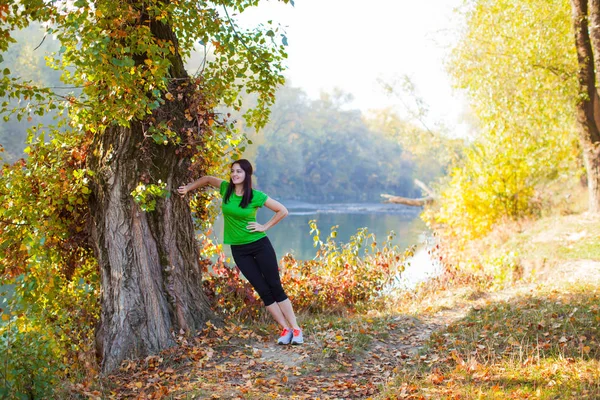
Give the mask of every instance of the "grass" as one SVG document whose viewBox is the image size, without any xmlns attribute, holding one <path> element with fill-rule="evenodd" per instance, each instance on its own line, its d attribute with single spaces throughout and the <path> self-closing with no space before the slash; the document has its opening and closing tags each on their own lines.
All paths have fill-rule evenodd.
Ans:
<svg viewBox="0 0 600 400">
<path fill-rule="evenodd" d="M 549 259 L 562 260 L 585 259 L 600 260 L 600 218 L 578 214 L 578 215 L 548 217 L 531 224 L 498 248 L 499 251 L 510 252 L 517 252 L 523 257 L 534 259 Z"/>
<path fill-rule="evenodd" d="M 405 368 L 380 398 L 450 398 L 473 399 L 477 398 L 494 399 L 527 398 L 553 399 L 560 398 L 600 398 L 600 290 L 596 287 L 566 287 L 563 291 L 552 290 L 540 292 L 533 296 L 520 297 L 507 302 L 496 303 L 470 313 L 462 320 L 431 336 L 426 349 L 418 360 L 427 360 Z"/>
<path fill-rule="evenodd" d="M 549 217 L 533 222 L 503 225 L 471 249 L 475 254 L 464 254 L 482 261 L 485 270 L 523 268 L 520 276 L 499 277 L 489 286 L 460 277 L 449 284 L 441 280 L 434 289 L 424 288 L 405 304 L 417 316 L 468 306 L 470 300 L 482 300 L 479 306 L 446 328 L 433 334 L 413 363 L 407 363 L 377 398 L 384 399 L 594 399 L 600 398 L 600 288 L 597 283 L 571 284 L 554 278 L 565 264 L 580 261 L 600 261 L 600 218 L 583 214 Z M 494 301 L 485 300 L 491 289 L 508 290 L 528 281 L 532 290 Z M 544 283 L 537 283 L 536 273 L 550 274 Z M 502 285 L 495 285 L 502 278 Z"/>
</svg>

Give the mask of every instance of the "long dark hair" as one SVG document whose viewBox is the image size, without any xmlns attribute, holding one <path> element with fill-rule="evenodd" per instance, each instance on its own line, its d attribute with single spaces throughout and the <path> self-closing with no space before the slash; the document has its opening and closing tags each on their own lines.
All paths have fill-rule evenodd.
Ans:
<svg viewBox="0 0 600 400">
<path fill-rule="evenodd" d="M 251 164 L 248 160 L 244 159 L 239 159 L 241 160 L 234 161 L 229 168 L 233 168 L 233 164 L 238 164 L 245 173 L 245 178 L 243 182 L 243 190 L 242 200 L 240 204 L 241 208 L 246 208 L 252 199 L 252 178 L 253 168 Z M 224 198 L 224 202 L 228 203 L 233 192 L 235 187 L 230 177 L 229 185 L 225 194 Z"/>
</svg>

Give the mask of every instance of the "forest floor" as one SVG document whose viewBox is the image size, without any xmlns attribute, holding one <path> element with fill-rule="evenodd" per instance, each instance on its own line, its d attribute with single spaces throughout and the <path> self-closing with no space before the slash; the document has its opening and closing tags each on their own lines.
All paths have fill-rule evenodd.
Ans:
<svg viewBox="0 0 600 400">
<path fill-rule="evenodd" d="M 89 398 L 192 399 L 382 399 L 569 398 L 600 399 L 600 217 L 583 214 L 543 219 L 504 236 L 494 245 L 499 253 L 519 254 L 515 277 L 511 283 L 483 288 L 479 285 L 437 283 L 435 287 L 422 289 L 401 298 L 386 310 L 348 316 L 301 316 L 306 344 L 299 346 L 277 346 L 274 326 L 265 324 L 209 326 L 195 338 L 179 338 L 180 345 L 154 357 L 124 363 L 120 371 L 92 387 L 74 385 L 70 394 Z"/>
</svg>

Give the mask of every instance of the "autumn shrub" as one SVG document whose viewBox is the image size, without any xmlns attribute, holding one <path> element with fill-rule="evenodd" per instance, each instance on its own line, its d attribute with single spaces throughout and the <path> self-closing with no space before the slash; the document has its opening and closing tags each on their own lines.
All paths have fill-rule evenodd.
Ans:
<svg viewBox="0 0 600 400">
<path fill-rule="evenodd" d="M 5 320 L 0 327 L 0 357 L 3 361 L 0 367 L 0 397 L 8 399 L 35 399 L 52 397 L 55 388 L 63 375 L 62 373 L 65 368 L 63 361 L 64 355 L 51 330 L 47 327 L 43 329 L 28 318 L 14 316 Z"/>
<path fill-rule="evenodd" d="M 94 350 L 94 331 L 99 309 L 97 286 L 86 283 L 84 279 L 91 271 L 79 270 L 71 280 L 66 280 L 55 268 L 41 269 L 41 265 L 32 265 L 33 269 L 10 280 L 3 279 L 4 287 L 11 287 L 11 293 L 0 293 L 5 302 L 2 304 L 3 322 L 0 326 L 0 358 L 7 360 L 0 367 L 0 375 L 4 389 L 14 396 L 9 398 L 51 398 L 58 382 L 81 379 L 86 376 L 92 376 L 97 369 Z"/>
<path fill-rule="evenodd" d="M 76 134 L 56 131 L 49 142 L 44 142 L 43 137 L 31 138 L 30 144 L 25 150 L 29 157 L 12 165 L 3 165 L 0 175 L 0 292 L 0 307 L 4 322 L 0 328 L 2 339 L 2 360 L 6 354 L 8 360 L 0 369 L 4 382 L 10 382 L 11 393 L 23 393 L 26 398 L 49 398 L 57 380 L 77 379 L 83 375 L 95 373 L 94 329 L 99 317 L 99 280 L 97 264 L 90 248 L 85 228 L 88 216 L 87 203 L 89 174 L 84 168 L 84 155 L 69 145 L 79 140 Z"/>
<path fill-rule="evenodd" d="M 345 243 L 336 243 L 337 227 L 334 226 L 325 241 L 321 240 L 320 232 L 314 220 L 310 224 L 315 245 L 318 249 L 316 257 L 311 260 L 297 260 L 288 253 L 282 258 L 280 267 L 282 283 L 297 312 L 326 313 L 336 313 L 353 312 L 364 306 L 372 306 L 371 302 L 381 296 L 382 290 L 396 279 L 400 278 L 406 258 L 412 254 L 412 248 L 402 252 L 397 246 L 392 244 L 393 232 L 379 245 L 374 235 L 362 227 Z M 262 303 L 246 280 L 242 279 L 238 269 L 226 266 L 221 258 L 215 263 L 203 262 L 205 274 L 205 290 L 214 307 L 222 313 L 244 319 L 259 314 L 263 308 Z"/>
<path fill-rule="evenodd" d="M 204 279 L 204 290 L 210 302 L 213 309 L 218 313 L 228 317 L 234 317 L 240 320 L 245 320 L 257 316 L 262 310 L 262 302 L 255 293 L 254 290 L 248 281 L 244 279 L 237 267 L 231 267 L 224 263 L 222 258 L 214 263 L 206 259 L 201 260 Z"/>
<path fill-rule="evenodd" d="M 556 187 L 572 186 L 579 171 L 566 172 L 567 156 L 558 152 L 553 153 L 552 159 L 561 162 L 556 165 L 549 165 L 547 158 L 534 159 L 534 154 L 538 154 L 542 145 L 536 142 L 532 143 L 524 138 L 518 139 L 494 139 L 495 132 L 486 132 L 486 134 L 464 151 L 464 158 L 457 162 L 444 183 L 440 185 L 439 196 L 435 204 L 428 207 L 423 216 L 429 227 L 436 231 L 443 250 L 444 261 L 448 269 L 456 269 L 464 272 L 479 274 L 484 266 L 493 264 L 499 267 L 490 274 L 505 281 L 510 280 L 511 270 L 518 266 L 505 255 L 492 255 L 486 259 L 487 249 L 480 244 L 499 227 L 512 225 L 521 221 L 540 218 L 551 212 L 549 208 L 554 207 L 564 195 L 558 193 Z"/>
<path fill-rule="evenodd" d="M 310 221 L 311 233 L 314 233 L 313 241 L 318 248 L 316 256 L 313 260 L 299 261 L 288 255 L 282 259 L 282 281 L 289 296 L 293 299 L 295 307 L 301 310 L 315 313 L 353 311 L 369 303 L 380 295 L 383 289 L 395 279 L 399 279 L 404 267 L 405 258 L 413 254 L 411 249 L 404 252 L 392 244 L 393 232 L 380 244 L 377 243 L 375 235 L 368 232 L 368 228 L 361 228 L 345 243 L 337 243 L 335 239 L 337 235 L 337 226 L 332 227 L 330 233 L 325 241 L 321 240 L 320 232 L 315 221 Z"/>
</svg>

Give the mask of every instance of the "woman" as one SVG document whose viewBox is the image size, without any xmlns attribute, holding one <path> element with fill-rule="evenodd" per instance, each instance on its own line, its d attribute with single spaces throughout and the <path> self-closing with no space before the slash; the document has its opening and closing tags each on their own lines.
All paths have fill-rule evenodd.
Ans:
<svg viewBox="0 0 600 400">
<path fill-rule="evenodd" d="M 224 243 L 230 245 L 232 254 L 237 266 L 256 291 L 275 320 L 283 328 L 277 344 L 303 344 L 302 331 L 298 324 L 290 301 L 282 288 L 276 254 L 265 232 L 284 218 L 288 213 L 287 209 L 281 204 L 260 191 L 252 189 L 252 164 L 247 160 L 241 159 L 232 163 L 229 182 L 210 176 L 204 176 L 194 182 L 178 188 L 179 194 L 183 196 L 190 191 L 208 185 L 219 189 L 223 199 L 222 208 L 224 219 Z M 257 208 L 264 206 L 276 213 L 266 224 L 259 224 L 256 220 Z"/>
</svg>

